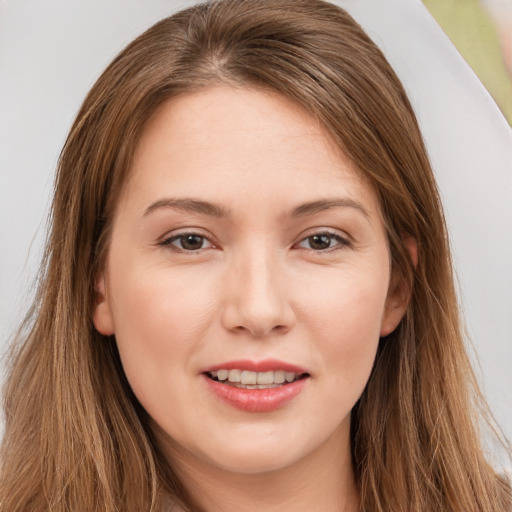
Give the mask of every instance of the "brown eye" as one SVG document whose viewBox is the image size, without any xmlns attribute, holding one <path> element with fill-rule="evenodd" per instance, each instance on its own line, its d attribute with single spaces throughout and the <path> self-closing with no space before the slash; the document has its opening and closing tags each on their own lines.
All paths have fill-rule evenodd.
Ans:
<svg viewBox="0 0 512 512">
<path fill-rule="evenodd" d="M 188 252 L 193 252 L 212 247 L 212 245 L 207 238 L 201 235 L 193 233 L 186 233 L 176 236 L 172 237 L 164 241 L 162 245 L 169 246 L 174 249 L 179 251 Z"/>
<path fill-rule="evenodd" d="M 204 241 L 204 237 L 196 235 L 184 235 L 179 238 L 180 243 L 182 248 L 186 250 L 197 250 L 202 248 Z"/>
<path fill-rule="evenodd" d="M 303 248 L 319 252 L 322 251 L 332 250 L 348 246 L 350 246 L 350 242 L 346 239 L 339 235 L 331 233 L 324 232 L 322 233 L 317 233 L 304 239 L 298 244 L 300 248 Z"/>
<path fill-rule="evenodd" d="M 311 249 L 318 250 L 323 250 L 329 248 L 331 245 L 332 238 L 331 235 L 325 234 L 321 234 L 317 235 L 314 235 L 308 238 L 309 245 Z"/>
</svg>

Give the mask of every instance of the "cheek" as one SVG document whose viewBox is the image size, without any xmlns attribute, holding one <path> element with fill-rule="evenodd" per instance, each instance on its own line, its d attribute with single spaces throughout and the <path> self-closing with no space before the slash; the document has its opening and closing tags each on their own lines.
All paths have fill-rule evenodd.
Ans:
<svg viewBox="0 0 512 512">
<path fill-rule="evenodd" d="M 214 313 L 213 287 L 204 285 L 199 288 L 197 280 L 187 279 L 186 275 L 168 272 L 164 272 L 160 269 L 138 271 L 136 267 L 131 267 L 129 272 L 119 268 L 112 274 L 111 284 L 115 300 L 112 305 L 116 338 L 124 370 L 132 388 L 141 402 L 149 398 L 149 391 L 160 388 L 166 379 L 173 386 L 192 363 L 194 355 L 206 340 L 206 334 L 212 323 L 211 318 Z"/>
<path fill-rule="evenodd" d="M 338 386 L 334 391 L 354 389 L 356 394 L 362 392 L 372 368 L 380 336 L 380 330 L 387 292 L 387 268 L 383 273 L 376 273 L 372 271 L 342 274 L 342 277 L 336 276 L 329 280 L 329 284 L 317 293 L 310 293 L 308 310 L 309 322 L 312 327 L 311 338 L 316 340 L 316 347 L 322 355 L 321 367 L 330 374 L 333 382 Z"/>
</svg>

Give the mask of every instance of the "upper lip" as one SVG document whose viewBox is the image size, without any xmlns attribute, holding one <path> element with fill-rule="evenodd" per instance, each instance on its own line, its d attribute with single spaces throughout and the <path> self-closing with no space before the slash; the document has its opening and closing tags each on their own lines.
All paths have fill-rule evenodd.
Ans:
<svg viewBox="0 0 512 512">
<path fill-rule="evenodd" d="M 204 369 L 201 373 L 204 373 L 216 371 L 223 369 L 228 370 L 237 369 L 256 372 L 262 372 L 277 371 L 281 370 L 287 372 L 292 372 L 296 374 L 303 374 L 308 373 L 306 369 L 293 364 L 275 359 L 267 359 L 258 361 L 245 359 L 243 360 L 233 360 L 210 366 Z"/>
</svg>

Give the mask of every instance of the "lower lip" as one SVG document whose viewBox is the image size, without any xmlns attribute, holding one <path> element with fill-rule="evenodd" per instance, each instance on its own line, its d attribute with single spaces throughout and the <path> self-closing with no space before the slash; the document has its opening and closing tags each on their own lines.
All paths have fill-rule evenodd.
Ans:
<svg viewBox="0 0 512 512">
<path fill-rule="evenodd" d="M 239 388 L 213 380 L 205 375 L 203 375 L 208 387 L 216 396 L 229 405 L 240 410 L 257 413 L 260 412 L 271 412 L 281 407 L 300 394 L 306 382 L 307 378 L 303 378 L 299 380 L 276 387 L 264 389 L 251 389 Z"/>
</svg>

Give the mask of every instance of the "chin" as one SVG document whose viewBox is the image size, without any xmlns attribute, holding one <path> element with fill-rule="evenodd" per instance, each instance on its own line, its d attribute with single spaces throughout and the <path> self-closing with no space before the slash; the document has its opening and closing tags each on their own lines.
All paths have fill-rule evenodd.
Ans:
<svg viewBox="0 0 512 512">
<path fill-rule="evenodd" d="M 221 431 L 218 436 L 213 434 L 208 445 L 201 447 L 196 446 L 194 450 L 195 454 L 208 464 L 221 470 L 233 473 L 252 475 L 279 471 L 307 459 L 313 460 L 316 454 L 325 454 L 326 450 L 332 453 L 334 445 L 342 446 L 344 438 L 348 443 L 348 431 L 346 427 L 350 422 L 343 422 L 332 430 L 325 423 L 321 425 L 317 424 L 313 425 L 297 421 L 295 425 L 289 426 L 267 424 L 251 425 L 237 425 L 232 427 L 226 436 L 226 431 Z"/>
<path fill-rule="evenodd" d="M 220 449 L 218 453 L 212 454 L 207 459 L 210 464 L 221 470 L 242 475 L 253 475 L 274 472 L 289 467 L 307 455 L 309 451 L 306 446 L 292 446 L 281 442 L 279 448 L 272 443 L 258 443 L 253 441 L 252 443 L 237 443 L 228 447 L 224 446 Z"/>
</svg>

